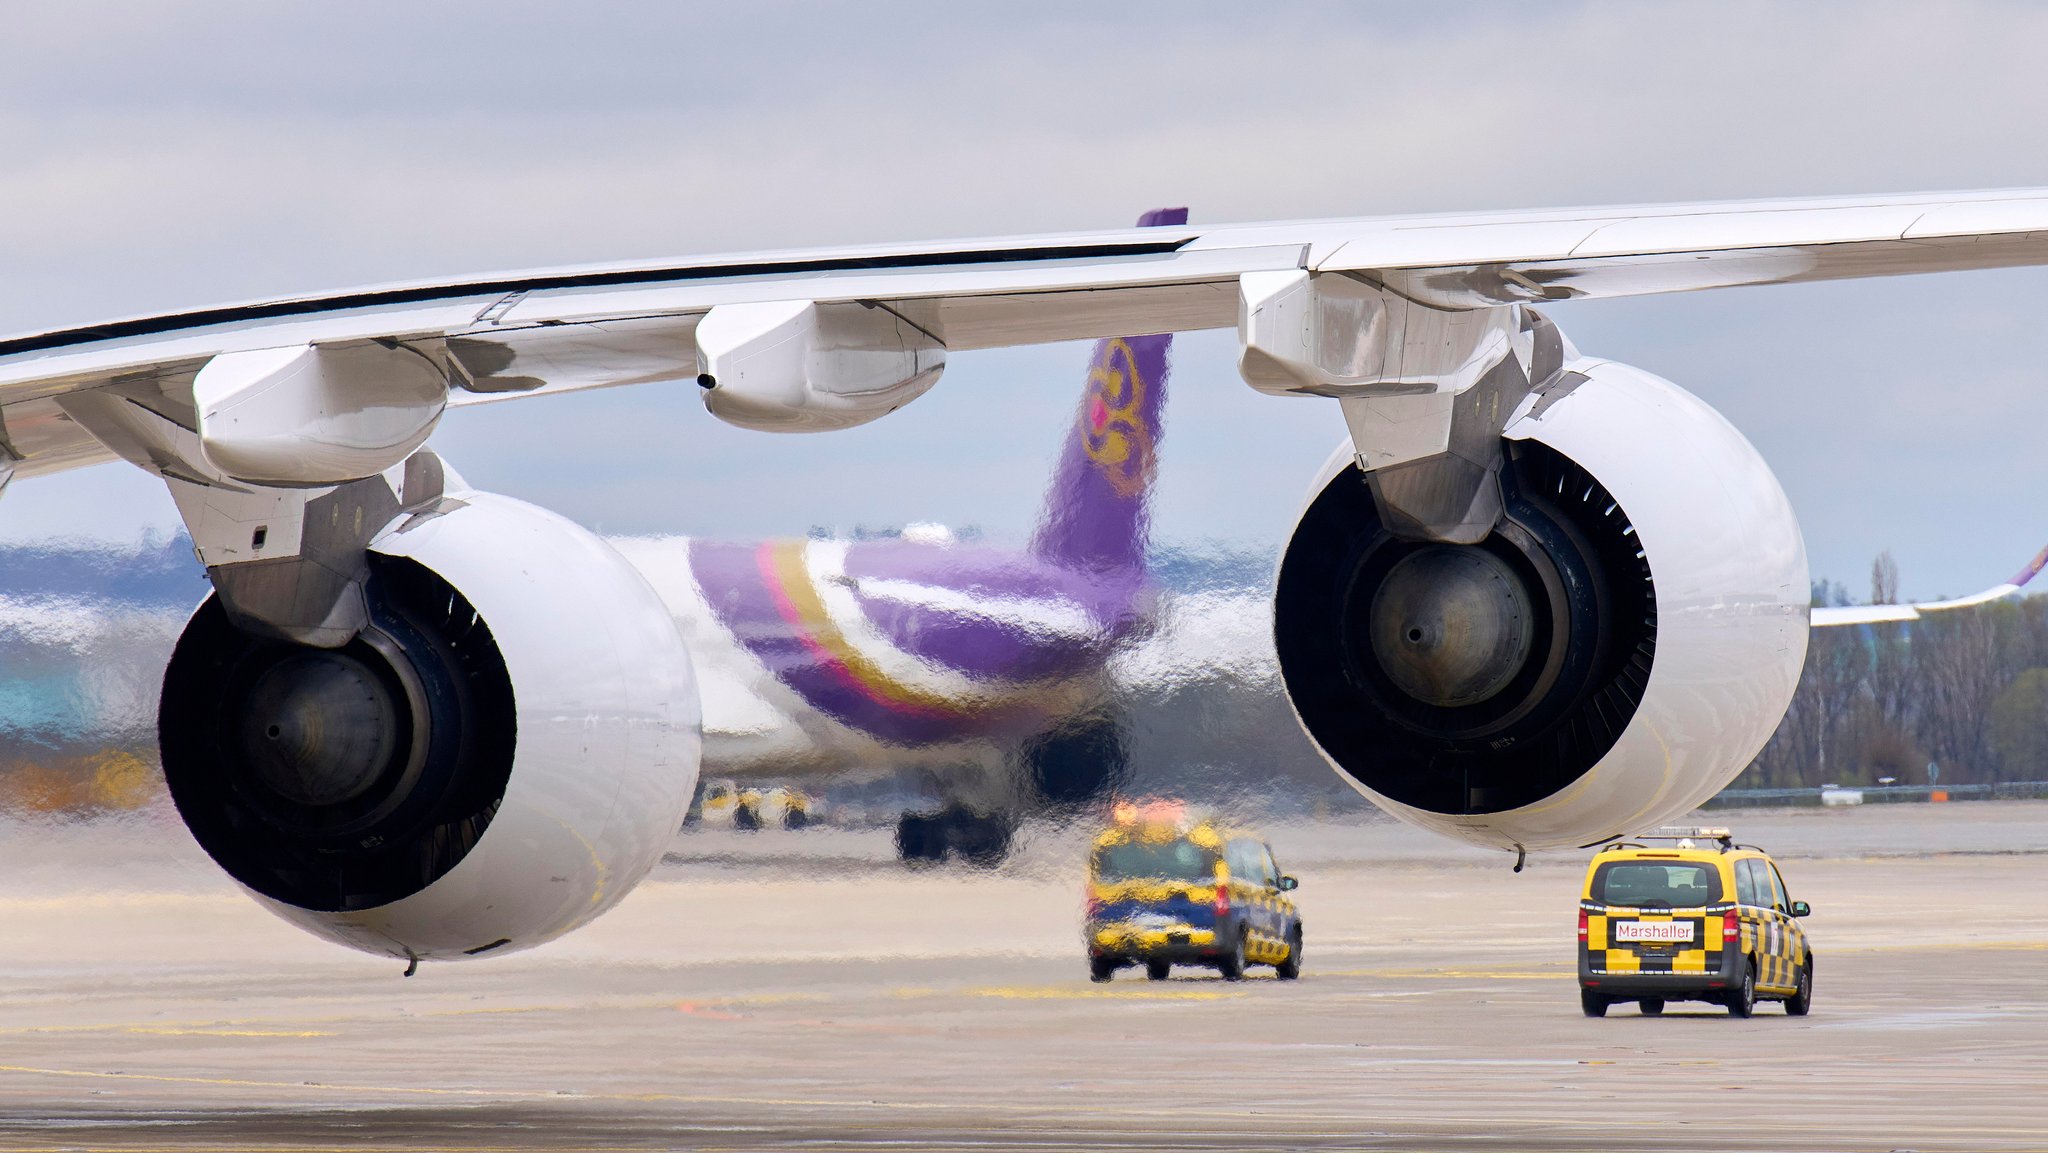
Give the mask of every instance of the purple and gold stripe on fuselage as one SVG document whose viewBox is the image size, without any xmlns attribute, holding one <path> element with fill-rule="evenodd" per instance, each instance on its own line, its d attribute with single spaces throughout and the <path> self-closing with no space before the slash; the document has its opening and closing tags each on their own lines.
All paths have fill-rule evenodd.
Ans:
<svg viewBox="0 0 2048 1153">
<path fill-rule="evenodd" d="M 822 714 L 889 744 L 919 746 L 977 738 L 1010 739 L 1042 729 L 1089 692 L 1115 642 L 1134 623 L 1142 578 L 1095 580 L 1017 554 L 897 541 L 856 543 L 789 540 L 754 544 L 690 543 L 691 572 L 717 619 L 767 672 Z M 1046 627 L 1030 610 L 1065 621 L 1061 627 Z"/>
<path fill-rule="evenodd" d="M 804 540 L 763 542 L 756 550 L 756 562 L 764 583 L 797 643 L 811 656 L 813 665 L 831 677 L 839 686 L 871 703 L 901 715 L 932 721 L 957 719 L 963 704 L 888 675 L 878 663 L 857 649 L 831 617 L 807 569 Z"/>
</svg>

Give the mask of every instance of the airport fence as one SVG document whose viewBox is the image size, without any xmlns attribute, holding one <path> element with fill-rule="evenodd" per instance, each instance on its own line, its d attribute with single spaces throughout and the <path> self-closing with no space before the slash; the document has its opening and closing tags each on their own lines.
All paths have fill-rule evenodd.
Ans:
<svg viewBox="0 0 2048 1153">
<path fill-rule="evenodd" d="M 1736 808 L 1790 806 L 1825 806 L 1873 803 L 1914 803 L 1973 800 L 2048 799 L 2048 780 L 1958 785 L 1824 786 L 1813 788 L 1725 789 L 1707 802 L 1702 808 Z"/>
</svg>

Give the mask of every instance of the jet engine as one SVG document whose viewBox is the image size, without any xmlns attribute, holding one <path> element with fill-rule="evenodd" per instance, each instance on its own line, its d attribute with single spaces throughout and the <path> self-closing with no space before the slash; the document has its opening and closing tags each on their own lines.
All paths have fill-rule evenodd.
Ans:
<svg viewBox="0 0 2048 1153">
<path fill-rule="evenodd" d="M 370 624 L 342 648 L 317 648 L 245 632 L 233 625 L 216 594 L 189 621 L 166 671 L 159 721 L 164 770 L 175 805 L 198 842 L 231 876 L 273 911 L 319 936 L 369 952 L 413 959 L 475 956 L 537 945 L 587 922 L 617 902 L 653 865 L 679 825 L 694 789 L 701 740 L 697 685 L 672 619 L 640 574 L 600 538 L 556 515 L 508 498 L 465 492 L 423 513 L 401 517 L 371 542 L 364 590 Z"/>
<path fill-rule="evenodd" d="M 1809 592 L 1805 546 L 1783 489 L 1749 442 L 1713 409 L 1675 385 L 1621 363 L 1580 361 L 1566 386 L 1530 399 L 1527 412 L 1507 425 L 1500 479 L 1506 512 L 1486 540 L 1466 546 L 1400 538 L 1387 530 L 1347 444 L 1325 467 L 1285 552 L 1277 578 L 1274 637 L 1287 691 L 1301 723 L 1331 764 L 1375 804 L 1406 821 L 1480 845 L 1509 848 L 1584 846 L 1680 816 L 1724 787 L 1767 741 L 1792 697 L 1805 655 Z"/>
</svg>

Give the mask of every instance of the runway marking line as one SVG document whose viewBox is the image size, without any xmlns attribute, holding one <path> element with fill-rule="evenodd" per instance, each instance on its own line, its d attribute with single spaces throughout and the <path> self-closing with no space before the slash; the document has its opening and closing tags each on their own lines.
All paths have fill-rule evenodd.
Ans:
<svg viewBox="0 0 2048 1153">
<path fill-rule="evenodd" d="M 1053 985 L 1039 986 L 995 986 L 948 989 L 913 987 L 894 990 L 891 995 L 902 1000 L 947 996 L 954 996 L 1016 1000 L 1121 1000 L 1144 1001 L 1209 1001 L 1241 998 L 1247 995 L 1245 991 L 1139 987 L 1111 988 Z"/>
<path fill-rule="evenodd" d="M 330 1014 L 300 1018 L 270 1017 L 178 1021 L 150 1023 L 118 1022 L 71 1025 L 16 1026 L 0 1028 L 0 1036 L 19 1036 L 80 1033 L 209 1032 L 218 1035 L 306 1035 L 333 1036 L 333 1031 L 311 1032 L 302 1029 L 283 1031 L 273 1034 L 255 1032 L 267 1026 L 323 1024 L 339 1025 L 386 1019 L 365 1013 L 352 1014 Z M 568 1011 L 588 1006 L 557 1005 L 553 1006 L 523 1006 L 438 1010 L 407 1015 L 413 1019 L 429 1019 L 460 1016 Z M 221 1031 L 237 1026 L 252 1027 L 237 1034 L 226 1034 Z M 628 1007 L 650 1007 L 661 1002 Z"/>
<path fill-rule="evenodd" d="M 2048 941 L 1986 941 L 1940 942 L 1909 941 L 1889 944 L 1832 947 L 1823 951 L 1833 953 L 1875 953 L 1905 951 L 1976 950 L 2025 952 L 2048 950 Z"/>
<path fill-rule="evenodd" d="M 1573 972 L 1557 972 L 1467 969 L 1353 969 L 1349 970 L 1319 970 L 1314 975 L 1321 977 L 1377 977 L 1395 979 L 1488 979 L 1511 980 L 1554 980 L 1577 979 Z"/>
<path fill-rule="evenodd" d="M 335 1032 L 285 1028 L 289 1026 L 360 1024 L 366 1021 L 388 1021 L 382 1013 L 366 1012 L 358 1013 L 335 1013 L 304 1017 L 260 1017 L 139 1023 L 121 1022 L 69 1025 L 27 1025 L 0 1028 L 0 1036 L 82 1033 L 175 1033 L 257 1036 L 334 1036 Z M 581 1012 L 595 1009 L 625 1011 L 678 1007 L 682 1004 L 724 1007 L 745 1005 L 808 1002 L 827 999 L 821 994 L 791 992 L 678 1003 L 668 998 L 592 1002 L 448 1008 L 409 1012 L 405 1019 L 422 1020 L 478 1016 Z"/>
<path fill-rule="evenodd" d="M 284 1038 L 304 1038 L 329 1037 L 338 1035 L 332 1031 L 307 1030 L 225 1029 L 197 1028 L 161 1028 L 128 1026 L 118 1030 L 127 1034 L 148 1035 L 227 1037 Z"/>
</svg>

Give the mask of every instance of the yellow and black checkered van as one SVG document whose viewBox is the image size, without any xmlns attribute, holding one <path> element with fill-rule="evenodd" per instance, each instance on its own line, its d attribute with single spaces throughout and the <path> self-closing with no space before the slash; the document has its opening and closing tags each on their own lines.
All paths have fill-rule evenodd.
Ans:
<svg viewBox="0 0 2048 1153">
<path fill-rule="evenodd" d="M 1303 948 L 1302 918 L 1287 893 L 1296 888 L 1295 878 L 1280 873 L 1268 844 L 1252 834 L 1186 818 L 1178 803 L 1158 802 L 1143 806 L 1120 804 L 1111 825 L 1096 838 L 1089 857 L 1084 932 L 1092 980 L 1109 981 L 1120 967 L 1143 966 L 1150 980 L 1165 980 L 1176 963 L 1216 968 L 1226 980 L 1241 980 L 1248 965 L 1267 964 L 1285 981 L 1299 977 Z"/>
<path fill-rule="evenodd" d="M 1612 1004 L 1633 1000 L 1647 1016 L 1661 1013 L 1667 1000 L 1693 1000 L 1725 1005 L 1733 1017 L 1748 1017 L 1759 1000 L 1781 1000 L 1788 1015 L 1803 1016 L 1810 1010 L 1814 961 L 1807 937 L 1797 919 L 1811 912 L 1806 902 L 1792 900 L 1776 864 L 1759 848 L 1735 844 L 1727 829 L 1670 829 L 1601 847 L 1588 866 L 1578 921 L 1578 968 L 1583 1012 L 1600 1018 Z"/>
</svg>

